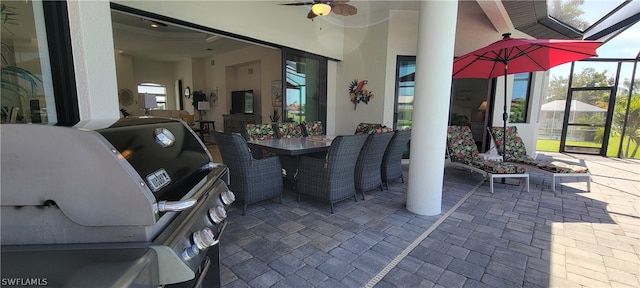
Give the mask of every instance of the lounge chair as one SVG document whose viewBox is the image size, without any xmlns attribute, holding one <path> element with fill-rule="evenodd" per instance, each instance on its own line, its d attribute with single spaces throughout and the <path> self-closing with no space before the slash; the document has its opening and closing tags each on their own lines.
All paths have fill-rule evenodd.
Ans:
<svg viewBox="0 0 640 288">
<path fill-rule="evenodd" d="M 558 161 L 549 161 L 537 160 L 528 155 L 526 148 L 523 141 L 519 136 L 516 126 L 508 126 L 506 132 L 506 149 L 504 157 L 504 161 L 523 165 L 541 172 L 552 176 L 551 188 L 555 193 L 555 188 L 556 178 L 563 177 L 577 177 L 586 178 L 587 182 L 587 191 L 590 191 L 590 183 L 591 175 L 587 167 L 577 165 L 573 165 Z M 495 127 L 488 129 L 499 154 L 502 155 L 503 149 L 503 127 Z"/>
<path fill-rule="evenodd" d="M 494 178 L 524 178 L 527 192 L 529 192 L 529 175 L 523 167 L 515 164 L 492 160 L 485 160 L 480 156 L 469 126 L 449 126 L 447 132 L 447 150 L 448 158 L 445 166 L 460 167 L 468 169 L 473 172 L 481 173 L 486 180 L 490 180 L 490 192 L 493 193 L 494 189 Z"/>
</svg>

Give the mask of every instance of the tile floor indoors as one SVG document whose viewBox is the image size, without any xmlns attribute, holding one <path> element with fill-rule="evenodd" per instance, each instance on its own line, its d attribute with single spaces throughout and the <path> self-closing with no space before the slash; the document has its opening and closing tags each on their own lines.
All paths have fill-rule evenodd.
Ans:
<svg viewBox="0 0 640 288">
<path fill-rule="evenodd" d="M 221 241 L 221 280 L 224 287 L 640 287 L 640 161 L 556 153 L 543 153 L 538 158 L 549 158 L 587 165 L 592 174 L 592 192 L 586 192 L 586 183 L 564 178 L 553 193 L 549 188 L 550 177 L 531 171 L 531 190 L 528 194 L 516 180 L 502 184 L 497 180 L 494 194 L 489 193 L 489 185 L 477 174 L 454 168 L 445 168 L 442 207 L 442 214 L 435 216 L 420 216 L 405 210 L 407 183 L 395 182 L 385 191 L 369 191 L 365 201 L 347 200 L 336 204 L 335 214 L 330 213 L 328 204 L 303 197 L 298 203 L 292 189 L 285 189 L 283 204 L 269 200 L 249 206 L 246 217 L 241 215 L 240 205 L 235 204 L 230 208 L 227 227 Z M 215 147 L 210 147 L 215 161 L 221 161 Z M 410 172 L 409 165 L 405 165 L 405 180 Z"/>
</svg>

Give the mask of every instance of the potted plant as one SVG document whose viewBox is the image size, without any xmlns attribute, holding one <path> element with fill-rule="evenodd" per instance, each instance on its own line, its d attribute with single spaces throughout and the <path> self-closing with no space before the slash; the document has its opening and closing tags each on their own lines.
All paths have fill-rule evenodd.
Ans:
<svg viewBox="0 0 640 288">
<path fill-rule="evenodd" d="M 203 101 L 207 101 L 206 98 L 206 94 L 201 90 L 197 90 L 199 91 L 194 91 L 192 94 L 193 103 L 192 103 L 194 107 L 195 108 L 197 109 L 198 102 Z"/>
<path fill-rule="evenodd" d="M 269 117 L 272 123 L 277 123 L 279 121 L 280 117 L 280 115 L 279 115 L 277 110 L 275 108 L 272 115 L 269 115 Z"/>
</svg>

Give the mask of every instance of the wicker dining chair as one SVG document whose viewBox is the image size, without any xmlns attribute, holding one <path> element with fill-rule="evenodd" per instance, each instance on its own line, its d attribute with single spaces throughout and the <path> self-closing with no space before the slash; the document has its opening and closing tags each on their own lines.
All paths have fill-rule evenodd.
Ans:
<svg viewBox="0 0 640 288">
<path fill-rule="evenodd" d="M 381 174 L 382 180 L 388 190 L 388 183 L 397 179 L 401 179 L 404 184 L 402 161 L 403 153 L 410 139 L 411 130 L 396 130 L 385 151 L 382 160 L 381 169 Z"/>
<path fill-rule="evenodd" d="M 355 170 L 355 184 L 356 190 L 362 194 L 362 199 L 365 200 L 365 196 L 364 192 L 378 188 L 383 191 L 381 172 L 381 166 L 384 153 L 390 141 L 395 134 L 390 132 L 386 132 L 384 133 L 375 133 L 369 134 L 359 154 Z"/>
<path fill-rule="evenodd" d="M 361 135 L 353 135 L 337 136 L 332 142 L 326 157 L 322 158 L 317 158 L 306 156 L 300 157 L 299 167 L 296 184 L 296 190 L 298 194 L 298 202 L 302 194 L 318 199 L 328 201 L 331 207 L 331 213 L 334 213 L 334 203 L 353 197 L 357 202 L 354 178 L 357 159 L 360 151 L 368 136 L 364 134 Z"/>
<path fill-rule="evenodd" d="M 245 139 L 239 133 L 226 134 L 216 131 L 212 133 L 221 155 L 223 163 L 228 166 L 229 170 L 230 182 L 229 189 L 233 191 L 237 199 L 243 203 L 243 215 L 245 215 L 247 209 L 247 205 L 272 198 L 278 197 L 281 204 L 283 187 L 282 172 L 282 168 L 278 157 L 270 157 L 262 159 L 255 159 L 252 155 Z"/>
</svg>

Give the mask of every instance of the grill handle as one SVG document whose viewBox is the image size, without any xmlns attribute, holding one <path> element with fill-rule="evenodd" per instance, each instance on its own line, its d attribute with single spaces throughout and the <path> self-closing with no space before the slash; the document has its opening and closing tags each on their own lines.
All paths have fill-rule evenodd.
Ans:
<svg viewBox="0 0 640 288">
<path fill-rule="evenodd" d="M 182 201 L 168 201 L 164 200 L 153 204 L 153 208 L 156 213 L 163 212 L 176 212 L 185 210 L 192 207 L 197 203 L 196 199 L 191 198 L 191 199 L 186 200 Z"/>
</svg>

